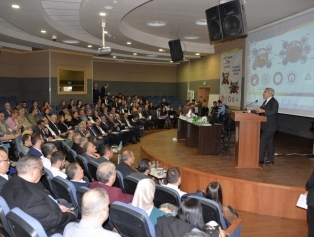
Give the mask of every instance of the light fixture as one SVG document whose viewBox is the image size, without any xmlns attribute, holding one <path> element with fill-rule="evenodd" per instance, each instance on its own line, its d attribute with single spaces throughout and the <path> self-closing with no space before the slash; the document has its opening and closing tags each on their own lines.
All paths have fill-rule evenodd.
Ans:
<svg viewBox="0 0 314 237">
<path fill-rule="evenodd" d="M 160 52 L 164 52 L 164 50 L 163 49 L 159 49 Z"/>
<path fill-rule="evenodd" d="M 113 58 L 116 58 L 116 56 L 113 56 Z"/>
<path fill-rule="evenodd" d="M 158 57 L 158 55 L 148 54 L 150 55 L 145 55 L 148 57 Z"/>
<path fill-rule="evenodd" d="M 201 54 L 199 53 L 195 53 L 196 56 L 199 56 Z"/>
<path fill-rule="evenodd" d="M 173 63 L 173 61 L 168 61 L 171 63 Z"/>
<path fill-rule="evenodd" d="M 104 34 L 108 34 L 108 32 L 106 31 L 104 31 Z"/>
<path fill-rule="evenodd" d="M 21 8 L 20 7 L 19 5 L 15 4 L 14 5 L 13 3 L 12 8 L 17 9 Z"/>
<path fill-rule="evenodd" d="M 168 25 L 167 24 L 167 22 L 165 21 L 149 21 L 145 23 L 149 26 L 156 27 L 160 27 Z"/>
<path fill-rule="evenodd" d="M 61 42 L 69 44 L 77 44 L 81 42 L 77 40 L 64 40 Z"/>
<path fill-rule="evenodd" d="M 131 42 L 127 42 L 128 45 L 131 45 Z"/>
<path fill-rule="evenodd" d="M 103 12 L 101 12 L 100 11 L 99 16 L 106 16 L 107 14 Z"/>
<path fill-rule="evenodd" d="M 195 24 L 204 26 L 207 25 L 207 20 L 205 19 L 197 19 L 199 20 L 195 20 Z"/>
<path fill-rule="evenodd" d="M 41 33 L 46 33 L 46 31 L 45 30 L 41 30 Z"/>
<path fill-rule="evenodd" d="M 111 6 L 105 6 L 104 8 L 108 10 L 110 10 L 114 8 Z"/>
<path fill-rule="evenodd" d="M 199 36 L 191 35 L 189 36 L 184 36 L 185 39 L 193 40 L 201 38 Z"/>
<path fill-rule="evenodd" d="M 137 55 L 137 53 L 133 53 L 133 55 Z"/>
<path fill-rule="evenodd" d="M 86 47 L 91 48 L 92 48 L 92 45 L 89 45 Z"/>
</svg>

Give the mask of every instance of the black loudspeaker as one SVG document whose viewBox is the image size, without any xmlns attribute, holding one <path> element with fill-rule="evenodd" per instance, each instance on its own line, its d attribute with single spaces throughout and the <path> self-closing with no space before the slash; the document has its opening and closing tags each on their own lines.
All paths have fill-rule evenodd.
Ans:
<svg viewBox="0 0 314 237">
<path fill-rule="evenodd" d="M 243 37 L 247 37 L 247 25 L 245 13 L 243 5 L 240 0 L 235 0 L 210 8 L 205 11 L 206 15 L 208 28 L 209 32 L 210 42 L 211 44 Z"/>
<path fill-rule="evenodd" d="M 173 62 L 179 61 L 184 59 L 182 58 L 184 58 L 182 49 L 181 44 L 179 39 L 175 40 L 170 40 L 168 43 L 170 50 L 171 57 Z"/>
</svg>

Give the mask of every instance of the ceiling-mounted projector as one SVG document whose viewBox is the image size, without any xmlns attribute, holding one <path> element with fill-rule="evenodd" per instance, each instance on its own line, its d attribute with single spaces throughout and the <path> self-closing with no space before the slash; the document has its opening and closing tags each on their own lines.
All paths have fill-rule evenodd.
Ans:
<svg viewBox="0 0 314 237">
<path fill-rule="evenodd" d="M 105 30 L 104 30 L 106 25 L 107 24 L 103 22 L 102 25 L 102 45 L 101 45 L 99 49 L 98 47 L 98 54 L 96 55 L 101 56 L 110 55 L 111 53 L 111 48 L 109 47 L 105 47 Z"/>
</svg>

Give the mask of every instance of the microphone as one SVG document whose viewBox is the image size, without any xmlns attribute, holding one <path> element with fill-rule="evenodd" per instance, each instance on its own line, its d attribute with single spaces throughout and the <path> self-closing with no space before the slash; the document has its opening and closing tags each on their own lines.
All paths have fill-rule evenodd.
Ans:
<svg viewBox="0 0 314 237">
<path fill-rule="evenodd" d="M 246 107 L 258 102 L 258 100 L 255 100 L 255 101 L 248 104 L 243 107 L 242 110 L 245 110 L 246 108 Z"/>
</svg>

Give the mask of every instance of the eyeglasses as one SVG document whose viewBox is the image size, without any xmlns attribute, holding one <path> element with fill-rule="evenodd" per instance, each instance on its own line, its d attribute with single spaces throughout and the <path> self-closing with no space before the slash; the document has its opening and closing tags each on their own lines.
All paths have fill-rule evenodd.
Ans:
<svg viewBox="0 0 314 237">
<path fill-rule="evenodd" d="M 3 161 L 7 162 L 10 162 L 10 160 L 8 159 L 6 160 L 1 160 L 0 162 L 5 162 Z"/>
<path fill-rule="evenodd" d="M 33 167 L 40 170 L 41 175 L 44 175 L 45 173 L 46 172 L 42 169 L 37 167 Z"/>
</svg>

